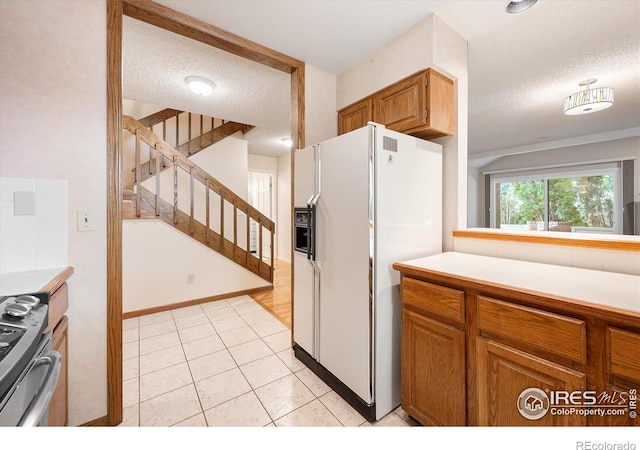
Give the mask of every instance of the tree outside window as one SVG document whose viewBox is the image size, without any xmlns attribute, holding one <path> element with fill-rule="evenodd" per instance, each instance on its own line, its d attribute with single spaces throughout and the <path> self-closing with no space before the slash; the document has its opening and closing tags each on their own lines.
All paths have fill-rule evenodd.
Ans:
<svg viewBox="0 0 640 450">
<path fill-rule="evenodd" d="M 507 181 L 496 183 L 496 204 L 499 205 L 495 214 L 496 228 L 513 229 L 563 231 L 592 231 L 613 232 L 614 224 L 614 175 L 606 175 L 581 176 Z"/>
</svg>

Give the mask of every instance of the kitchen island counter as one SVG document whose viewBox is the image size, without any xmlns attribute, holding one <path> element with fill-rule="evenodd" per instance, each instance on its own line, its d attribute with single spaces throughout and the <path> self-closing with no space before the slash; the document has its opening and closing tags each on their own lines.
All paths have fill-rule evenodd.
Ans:
<svg viewBox="0 0 640 450">
<path fill-rule="evenodd" d="M 637 356 L 640 345 L 640 276 L 632 275 L 451 252 L 393 264 L 401 274 L 402 337 L 401 348 L 402 408 L 424 425 L 475 426 L 640 426 L 636 402 L 626 401 L 636 395 L 640 380 L 640 363 Z M 615 405 L 599 404 L 598 415 L 576 412 L 556 413 L 562 402 L 545 407 L 544 396 L 553 391 L 570 392 L 594 392 L 602 398 L 620 399 Z M 538 393 L 543 408 L 528 403 L 532 392 Z"/>
<path fill-rule="evenodd" d="M 594 308 L 610 309 L 633 313 L 640 319 L 640 277 L 631 275 L 506 259 L 453 252 L 441 254 L 393 264 L 394 269 L 415 275 L 430 274 L 454 278 L 474 283 L 478 282 L 528 293 L 541 295 Z"/>
</svg>

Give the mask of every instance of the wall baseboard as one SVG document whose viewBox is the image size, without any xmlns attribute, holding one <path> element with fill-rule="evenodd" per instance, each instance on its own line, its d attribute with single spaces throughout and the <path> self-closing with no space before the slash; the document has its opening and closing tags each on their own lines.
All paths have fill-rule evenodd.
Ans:
<svg viewBox="0 0 640 450">
<path fill-rule="evenodd" d="M 266 285 L 268 286 L 259 287 L 212 296 L 175 303 L 123 313 L 122 316 L 123 320 L 150 314 L 199 304 L 245 295 L 249 295 L 258 292 L 269 290 L 273 290 L 273 285 Z"/>
</svg>

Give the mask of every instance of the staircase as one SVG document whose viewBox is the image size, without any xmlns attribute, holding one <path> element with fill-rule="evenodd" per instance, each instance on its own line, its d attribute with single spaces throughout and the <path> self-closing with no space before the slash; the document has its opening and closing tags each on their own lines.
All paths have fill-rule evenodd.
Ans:
<svg viewBox="0 0 640 450">
<path fill-rule="evenodd" d="M 185 156 L 189 157 L 223 139 L 240 131 L 244 134 L 254 128 L 254 126 L 236 122 L 213 118 L 205 118 L 204 116 L 173 109 L 165 109 L 137 121 L 154 133 L 156 125 L 162 124 L 162 139 L 166 142 L 169 128 L 174 128 L 173 147 Z M 150 159 L 140 166 L 141 182 L 155 175 L 153 170 L 154 161 Z M 187 141 L 181 144 L 180 130 L 185 121 L 187 126 Z M 205 122 L 210 122 L 210 129 L 204 132 Z M 199 123 L 198 128 L 193 127 Z M 162 166 L 162 171 L 167 167 Z M 193 138 L 192 134 L 198 134 Z"/>
<path fill-rule="evenodd" d="M 200 116 L 199 135 L 191 137 L 191 113 L 183 113 L 188 114 L 189 128 L 187 143 L 179 144 L 179 116 L 183 111 L 166 109 L 139 121 L 129 116 L 123 116 L 123 129 L 132 134 L 135 140 L 134 170 L 135 178 L 133 186 L 123 193 L 123 219 L 159 219 L 273 284 L 274 238 L 275 226 L 273 222 L 220 182 L 190 160 L 188 156 L 192 155 L 225 137 L 240 131 L 245 132 L 253 127 L 235 122 L 222 122 L 218 127 L 214 126 L 217 119 L 211 119 L 211 130 L 202 133 L 204 118 Z M 166 142 L 167 119 L 176 118 L 175 147 Z M 250 250 L 250 229 L 257 228 L 259 244 L 255 253 Z M 152 132 L 154 125 L 162 123 L 163 138 Z M 271 250 L 269 255 L 263 255 L 263 242 L 265 238 Z"/>
</svg>

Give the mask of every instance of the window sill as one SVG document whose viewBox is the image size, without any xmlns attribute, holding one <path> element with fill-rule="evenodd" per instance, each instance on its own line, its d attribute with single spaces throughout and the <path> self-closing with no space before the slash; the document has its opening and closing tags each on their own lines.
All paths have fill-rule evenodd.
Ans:
<svg viewBox="0 0 640 450">
<path fill-rule="evenodd" d="M 470 228 L 472 229 L 458 230 L 453 231 L 453 236 L 457 238 L 465 238 L 528 243 L 566 246 L 597 249 L 628 251 L 640 251 L 640 236 L 614 235 L 608 235 L 581 233 L 567 233 L 543 231 L 505 231 L 496 229 L 478 228 Z"/>
</svg>

